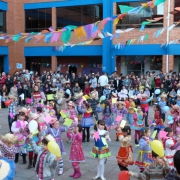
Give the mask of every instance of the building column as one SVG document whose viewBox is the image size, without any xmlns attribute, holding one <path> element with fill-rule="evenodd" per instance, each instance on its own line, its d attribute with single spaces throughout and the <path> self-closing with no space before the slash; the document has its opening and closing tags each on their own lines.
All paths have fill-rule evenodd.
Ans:
<svg viewBox="0 0 180 180">
<path fill-rule="evenodd" d="M 57 21 L 56 12 L 56 8 L 54 8 L 56 7 L 52 8 L 52 28 L 56 30 L 57 26 Z"/>
<path fill-rule="evenodd" d="M 104 38 L 102 42 L 103 43 L 102 46 L 102 71 L 108 73 L 110 75 L 112 73 L 112 69 L 115 69 L 115 67 L 112 68 L 112 66 L 115 66 L 115 63 L 111 63 L 115 60 L 114 59 L 112 55 L 112 41 L 108 38 Z M 112 0 L 103 0 L 103 19 L 108 17 L 112 17 L 113 15 L 113 5 Z M 109 21 L 105 26 L 104 30 L 106 33 L 106 31 L 110 33 L 112 33 L 112 21 Z"/>
<path fill-rule="evenodd" d="M 57 57 L 55 56 L 51 56 L 51 70 L 54 71 L 52 72 L 57 71 Z"/>
<path fill-rule="evenodd" d="M 172 70 L 173 72 L 174 66 L 174 56 L 173 55 L 169 55 L 168 64 L 168 71 Z M 165 72 L 166 72 L 166 55 L 163 56 L 162 67 L 162 71 Z"/>
</svg>

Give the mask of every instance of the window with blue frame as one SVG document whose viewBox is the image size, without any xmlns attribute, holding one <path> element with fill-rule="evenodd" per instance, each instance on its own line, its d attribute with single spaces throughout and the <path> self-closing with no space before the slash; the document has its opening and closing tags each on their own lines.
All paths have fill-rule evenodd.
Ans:
<svg viewBox="0 0 180 180">
<path fill-rule="evenodd" d="M 142 22 L 147 21 L 146 19 L 152 19 L 164 16 L 164 3 L 161 4 L 151 9 L 150 7 L 147 8 L 142 11 L 141 12 L 141 13 L 136 15 L 132 14 L 129 14 L 122 18 L 117 25 L 117 28 L 125 29 L 126 28 L 133 27 L 135 26 L 140 27 Z M 145 2 L 129 2 L 125 3 L 117 3 L 117 14 L 121 14 L 121 12 L 119 6 L 120 5 L 124 5 L 128 6 L 135 7 L 141 6 L 142 3 L 147 3 Z M 159 21 L 154 23 L 154 22 L 148 25 L 147 24 L 147 28 L 162 27 L 163 27 L 163 19 Z"/>
<path fill-rule="evenodd" d="M 180 12 L 178 11 L 177 10 L 175 15 L 174 13 L 174 22 L 179 22 L 180 18 Z M 174 0 L 174 7 L 180 7 L 180 0 Z"/>
<path fill-rule="evenodd" d="M 6 11 L 0 10 L 0 32 L 6 32 Z"/>
<path fill-rule="evenodd" d="M 57 8 L 57 28 L 61 28 L 66 26 L 68 25 L 72 25 L 79 26 L 94 23 L 97 21 L 102 20 L 103 16 L 102 7 L 102 5 L 90 5 L 86 6 L 77 6 L 69 7 Z"/>
<path fill-rule="evenodd" d="M 28 32 L 39 32 L 39 31 L 47 29 L 52 26 L 52 10 L 51 8 L 47 8 L 45 9 L 39 9 L 25 10 L 25 31 Z"/>
</svg>

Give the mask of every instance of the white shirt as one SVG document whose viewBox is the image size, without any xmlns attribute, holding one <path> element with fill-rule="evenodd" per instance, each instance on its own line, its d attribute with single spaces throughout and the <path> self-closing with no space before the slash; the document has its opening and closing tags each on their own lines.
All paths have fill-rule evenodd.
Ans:
<svg viewBox="0 0 180 180">
<path fill-rule="evenodd" d="M 108 77 L 104 75 L 103 75 L 99 77 L 98 82 L 98 84 L 99 82 L 101 87 L 102 85 L 102 87 L 106 85 L 107 83 L 108 85 Z"/>
</svg>

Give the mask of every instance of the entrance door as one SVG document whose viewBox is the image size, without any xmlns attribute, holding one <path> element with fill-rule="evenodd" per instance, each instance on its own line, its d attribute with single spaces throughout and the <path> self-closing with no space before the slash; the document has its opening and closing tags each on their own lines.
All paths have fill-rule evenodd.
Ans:
<svg viewBox="0 0 180 180">
<path fill-rule="evenodd" d="M 70 75 L 73 71 L 76 75 L 77 71 L 77 67 L 75 66 L 69 66 L 69 73 Z"/>
</svg>

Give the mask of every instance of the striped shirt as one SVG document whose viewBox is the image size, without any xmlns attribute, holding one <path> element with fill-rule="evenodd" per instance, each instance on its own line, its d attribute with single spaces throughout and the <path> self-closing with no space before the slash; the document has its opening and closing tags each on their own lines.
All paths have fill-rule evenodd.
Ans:
<svg viewBox="0 0 180 180">
<path fill-rule="evenodd" d="M 164 179 L 166 175 L 170 173 L 171 169 L 167 163 L 164 165 L 157 165 L 154 163 L 149 166 L 144 169 L 143 173 L 134 173 L 134 176 L 132 176 L 138 179 L 145 180 L 160 180 Z"/>
</svg>

